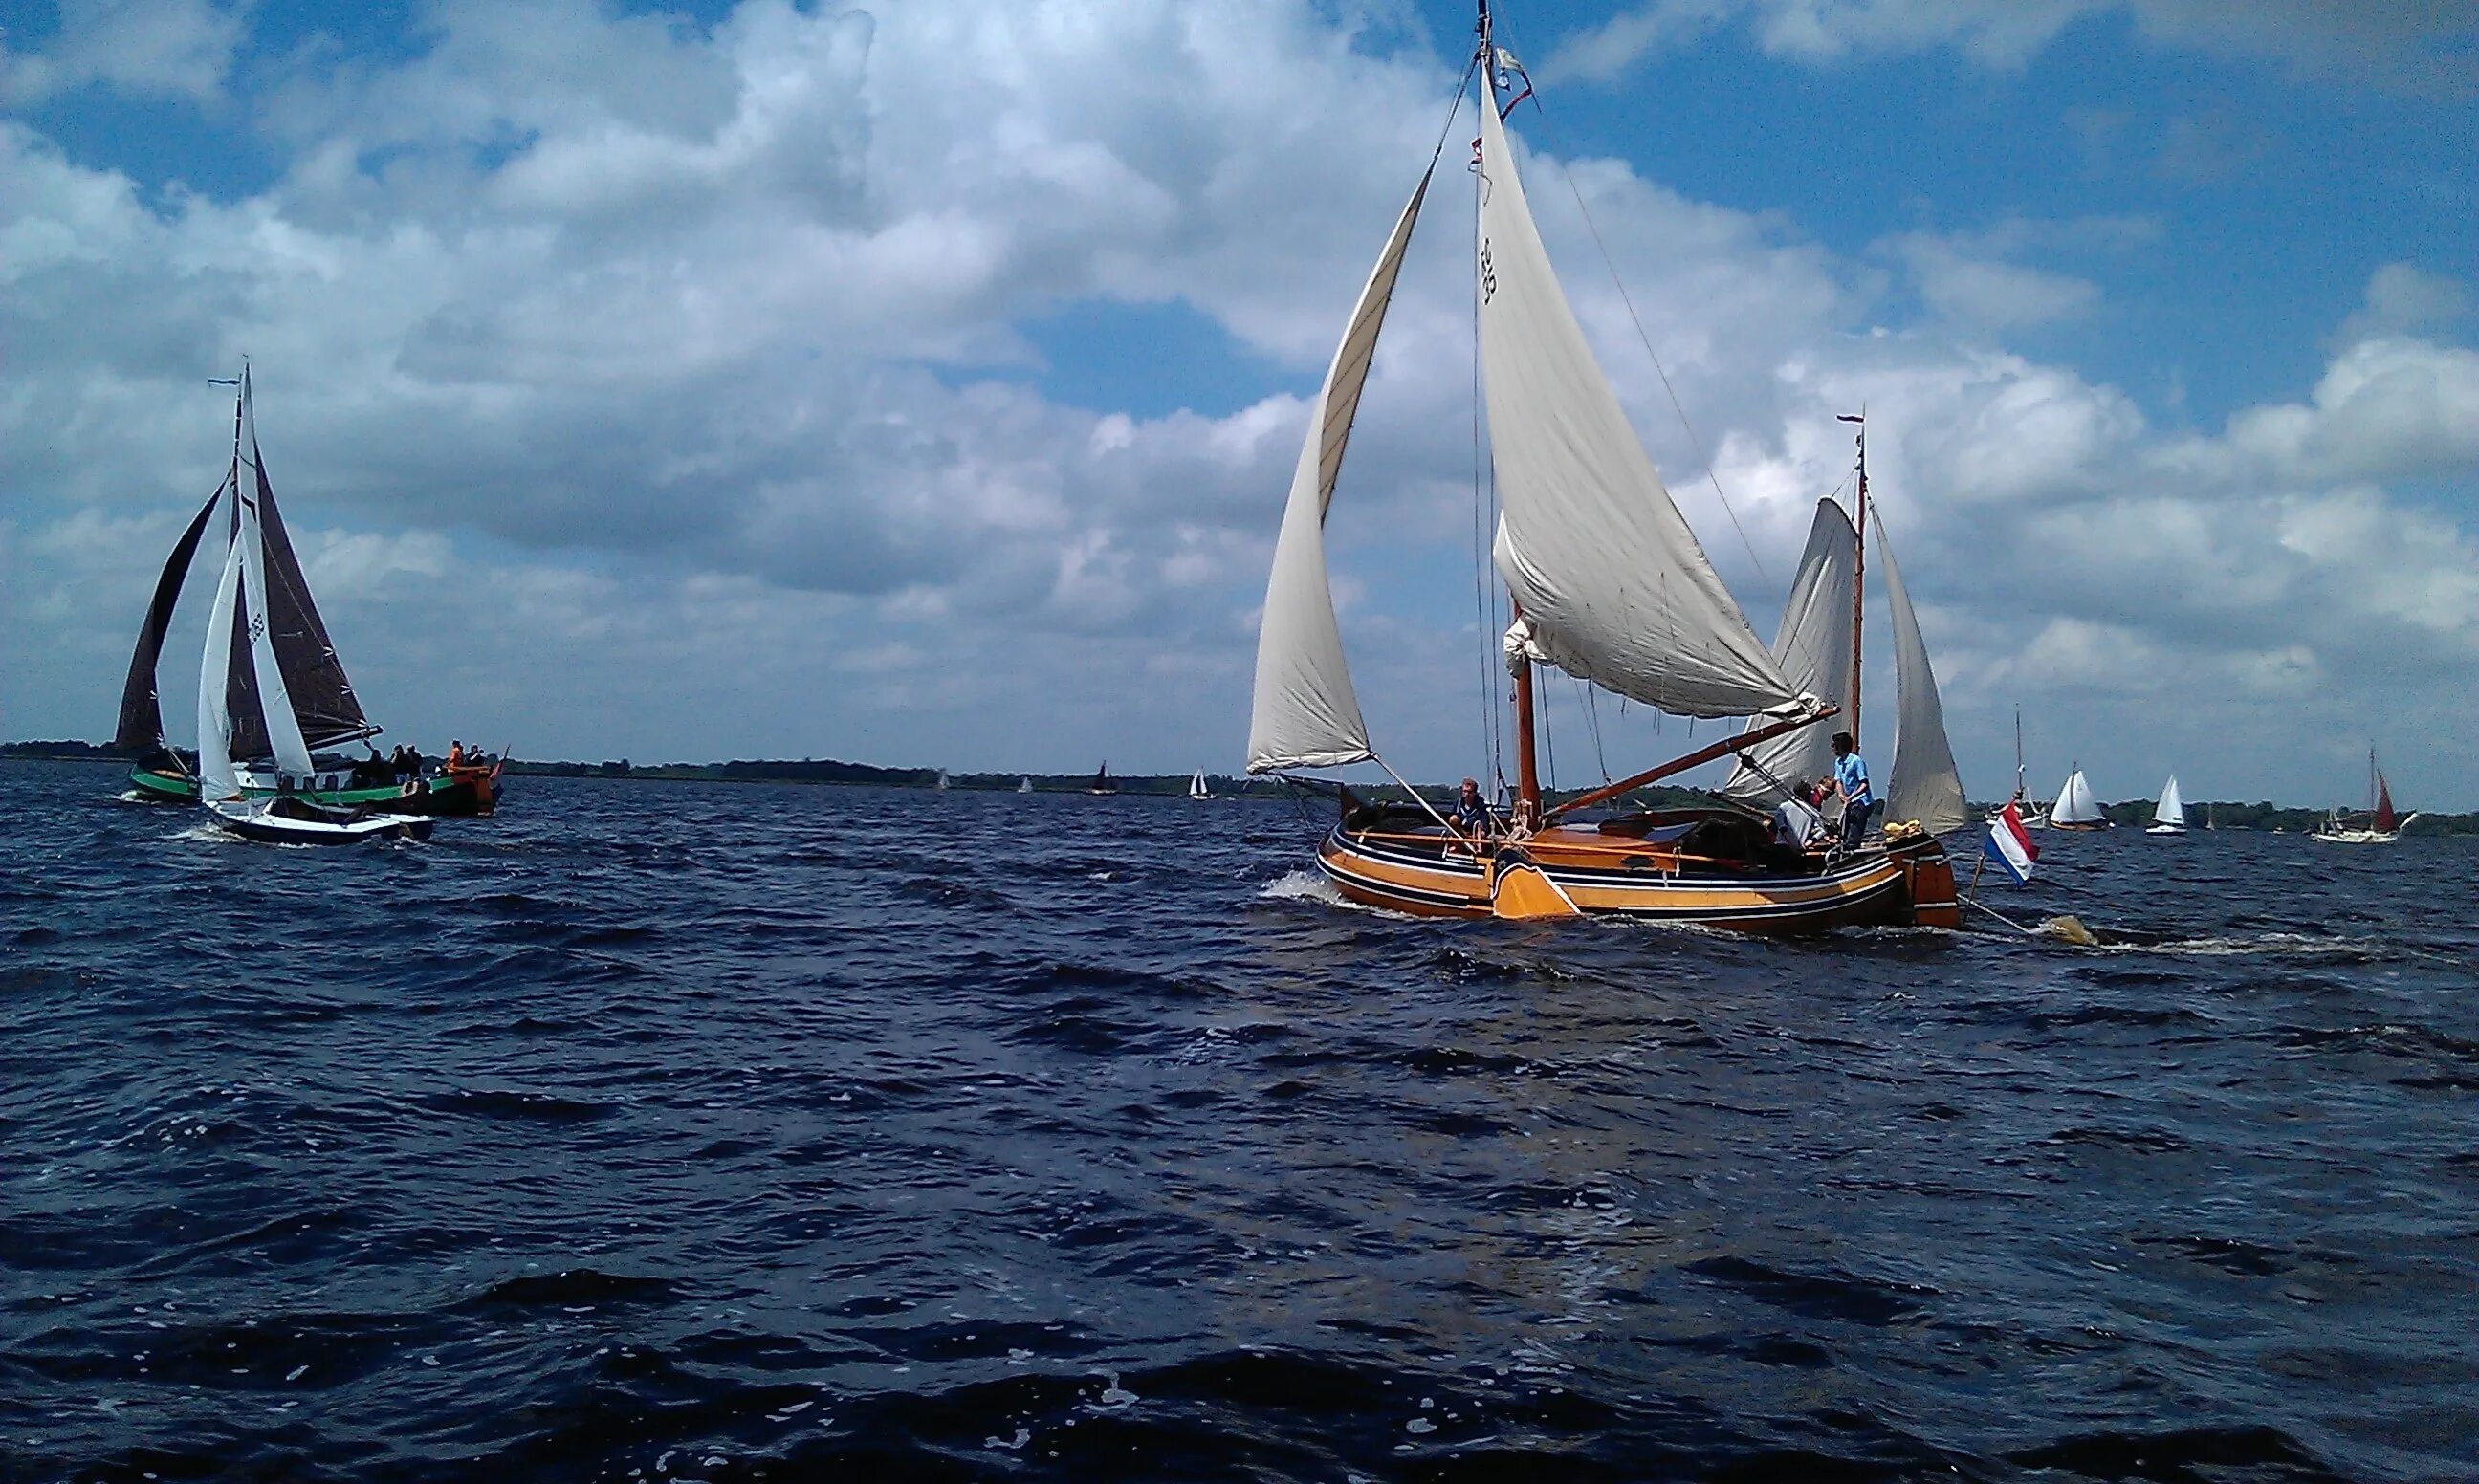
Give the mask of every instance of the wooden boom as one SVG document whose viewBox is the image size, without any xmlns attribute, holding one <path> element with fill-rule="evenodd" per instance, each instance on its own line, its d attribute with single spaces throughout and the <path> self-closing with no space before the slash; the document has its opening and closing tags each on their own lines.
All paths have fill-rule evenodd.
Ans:
<svg viewBox="0 0 2479 1484">
<path fill-rule="evenodd" d="M 1828 704 L 1812 715 L 1789 720 L 1733 736 L 1561 804 L 1546 811 L 1545 823 L 1577 809 L 1603 803 L 1642 786 L 1755 744 L 1821 722 L 1838 713 L 1839 707 Z"/>
</svg>

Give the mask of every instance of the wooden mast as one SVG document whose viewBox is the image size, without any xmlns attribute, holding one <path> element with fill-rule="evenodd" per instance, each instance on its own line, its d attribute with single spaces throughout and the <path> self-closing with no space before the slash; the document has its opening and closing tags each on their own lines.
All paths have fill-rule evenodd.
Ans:
<svg viewBox="0 0 2479 1484">
<path fill-rule="evenodd" d="M 1854 535 L 1853 592 L 1851 679 L 1848 700 L 1848 730 L 1852 735 L 1853 752 L 1859 752 L 1862 676 L 1862 630 L 1864 623 L 1864 559 L 1868 484 L 1865 458 L 1864 410 L 1860 415 L 1837 415 L 1839 421 L 1857 424 L 1857 487 Z"/>
<path fill-rule="evenodd" d="M 1513 695 L 1517 736 L 1518 790 L 1515 823 L 1520 830 L 1532 830 L 1542 823 L 1542 793 L 1537 761 L 1533 663 L 1526 654 L 1512 656 Z M 1478 60 L 1481 108 L 1495 108 L 1494 34 L 1488 0 L 1477 0 Z M 1522 624 L 1521 604 L 1509 594 L 1516 624 Z"/>
</svg>

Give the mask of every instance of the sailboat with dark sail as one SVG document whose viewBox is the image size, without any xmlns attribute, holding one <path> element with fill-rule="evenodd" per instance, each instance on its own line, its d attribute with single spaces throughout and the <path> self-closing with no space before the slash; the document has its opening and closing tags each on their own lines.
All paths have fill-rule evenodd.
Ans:
<svg viewBox="0 0 2479 1484">
<path fill-rule="evenodd" d="M 211 615 L 210 643 L 224 651 L 222 662 L 237 787 L 245 799 L 290 795 L 330 806 L 378 804 L 427 814 L 490 814 L 500 791 L 498 767 L 460 768 L 433 780 L 400 780 L 383 767 L 315 757 L 313 750 L 365 742 L 382 729 L 368 720 L 310 591 L 273 495 L 256 437 L 250 375 L 245 368 L 236 384 L 235 452 L 224 480 L 185 528 L 160 575 L 127 672 L 115 738 L 117 748 L 140 758 L 128 777 L 135 798 L 190 805 L 199 800 L 199 780 L 166 741 L 156 672 L 186 577 L 217 507 L 227 507 L 227 550 L 241 541 L 244 508 L 256 512 L 258 563 L 265 576 L 260 601 L 276 685 L 262 686 L 246 629 L 217 640 Z M 262 689 L 278 690 L 306 751 L 288 767 L 275 746 L 261 701 Z"/>
<path fill-rule="evenodd" d="M 1480 10 L 1475 297 L 1492 458 L 1500 502 L 1493 563 L 1511 597 L 1515 620 L 1505 635 L 1519 777 L 1511 811 L 1485 824 L 1453 822 L 1420 802 L 1373 806 L 1342 789 L 1342 814 L 1318 848 L 1319 866 L 1349 900 L 1418 914 L 1520 918 L 1616 914 L 1775 932 L 1866 924 L 1959 925 L 1951 865 L 1931 832 L 1907 830 L 1891 842 L 1814 853 L 1773 843 L 1764 818 L 1731 806 L 1637 812 L 1583 823 L 1579 814 L 1662 778 L 1815 727 L 1841 710 L 1794 678 L 1755 636 L 1655 473 L 1569 307 L 1531 216 L 1495 101 L 1503 65 L 1485 3 Z M 1433 156 L 1368 276 L 1316 400 L 1276 545 L 1260 635 L 1248 762 L 1252 775 L 1379 763 L 1345 665 L 1326 571 L 1323 527 L 1383 321 L 1437 163 Z M 1750 730 L 1552 806 L 1546 804 L 1536 763 L 1534 676 L 1545 663 L 1611 693 L 1681 716 L 1761 718 Z"/>
<path fill-rule="evenodd" d="M 2371 746 L 2368 756 L 2369 805 L 2365 827 L 2351 825 L 2341 810 L 2330 811 L 2323 827 L 2312 832 L 2312 839 L 2327 843 L 2363 844 L 2390 844 L 2398 841 L 2401 828 L 2417 817 L 2416 810 L 2407 816 L 2397 816 L 2390 793 L 2389 784 L 2377 763 L 2375 752 Z"/>
</svg>

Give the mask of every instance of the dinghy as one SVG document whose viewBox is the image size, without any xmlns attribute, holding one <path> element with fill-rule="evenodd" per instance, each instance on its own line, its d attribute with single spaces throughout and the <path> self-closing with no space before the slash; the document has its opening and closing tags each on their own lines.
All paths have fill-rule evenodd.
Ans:
<svg viewBox="0 0 2479 1484">
<path fill-rule="evenodd" d="M 2388 783 L 2377 764 L 2373 747 L 2369 751 L 2370 802 L 2366 827 L 2352 826 L 2341 810 L 2329 812 L 2324 827 L 2313 832 L 2312 838 L 2326 843 L 2360 844 L 2390 844 L 2397 842 L 2401 828 L 2418 816 L 2416 810 L 2407 816 L 2396 817 Z"/>
<path fill-rule="evenodd" d="M 2158 802 L 2153 822 L 2147 828 L 2147 834 L 2184 834 L 2187 829 L 2183 802 L 2177 778 L 2173 773 L 2167 780 Z"/>
<path fill-rule="evenodd" d="M 197 694 L 199 799 L 216 825 L 246 840 L 284 844 L 347 844 L 381 838 L 427 838 L 434 826 L 430 817 L 328 806 L 290 794 L 255 797 L 245 795 L 231 755 L 236 723 L 226 654 L 239 652 L 254 684 L 243 693 L 244 704 L 264 708 L 256 723 L 268 733 L 279 769 L 291 779 L 311 775 L 308 749 L 286 691 L 286 680 L 275 660 L 266 610 L 265 562 L 257 502 L 233 483 L 236 527 L 223 563 L 201 660 Z M 243 619 L 244 638 L 235 641 L 236 608 Z"/>
<path fill-rule="evenodd" d="M 1857 924 L 1958 925 L 1951 864 L 1930 830 L 1892 826 L 1887 844 L 1813 855 L 1772 844 L 1764 816 L 1737 806 L 1638 812 L 1584 823 L 1577 814 L 1663 778 L 1815 727 L 1842 709 L 1792 677 L 1754 634 L 1654 471 L 1572 312 L 1531 217 L 1496 100 L 1514 62 L 1496 47 L 1486 4 L 1479 20 L 1480 138 L 1473 172 L 1479 220 L 1473 258 L 1486 414 L 1500 508 L 1493 562 L 1512 600 L 1514 620 L 1501 644 L 1511 677 L 1518 784 L 1506 818 L 1472 833 L 1425 805 L 1367 805 L 1341 787 L 1342 817 L 1318 847 L 1318 865 L 1348 900 L 1422 915 L 1518 918 L 1614 914 L 1776 932 Z M 1248 761 L 1250 774 L 1285 774 L 1375 762 L 1420 800 L 1372 747 L 1344 658 L 1324 560 L 1323 528 L 1383 322 L 1444 144 L 1405 204 L 1363 289 L 1314 404 L 1277 540 L 1260 633 Z M 1684 717 L 1758 719 L 1746 731 L 1553 806 L 1545 806 L 1535 750 L 1535 670 L 1545 663 L 1610 693 Z M 1920 799 L 1942 786 L 1927 737 L 1918 733 Z M 1899 633 L 1908 606 L 1889 580 Z"/>
<path fill-rule="evenodd" d="M 1016 791 L 1019 794 L 1032 794 L 1035 790 L 1032 781 L 1028 775 L 1020 778 L 1019 787 Z"/>
<path fill-rule="evenodd" d="M 2114 828 L 2113 822 L 2101 808 L 2087 780 L 2077 765 L 2070 773 L 2047 817 L 2050 828 L 2067 831 L 2102 831 Z"/>
</svg>

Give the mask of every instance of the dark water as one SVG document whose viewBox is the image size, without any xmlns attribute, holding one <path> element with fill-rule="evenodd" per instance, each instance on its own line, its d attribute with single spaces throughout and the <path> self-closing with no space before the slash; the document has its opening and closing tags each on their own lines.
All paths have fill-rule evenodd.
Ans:
<svg viewBox="0 0 2479 1484">
<path fill-rule="evenodd" d="M 2157 940 L 2095 952 L 2002 938 L 1884 934 L 1793 945 L 1628 926 L 1430 926 L 1333 906 L 1299 872 L 1317 825 L 1282 805 L 525 780 L 498 821 L 444 823 L 432 843 L 320 853 L 223 843 L 178 812 L 110 802 L 108 769 L 19 763 L 0 783 L 0 1478 L 1879 1478 L 2272 1480 L 2479 1477 L 2479 946 L 2469 841 L 2346 851 L 2282 835 L 2047 837 L 2049 876 L 1993 899 L 2025 917 L 2061 909 Z"/>
</svg>

